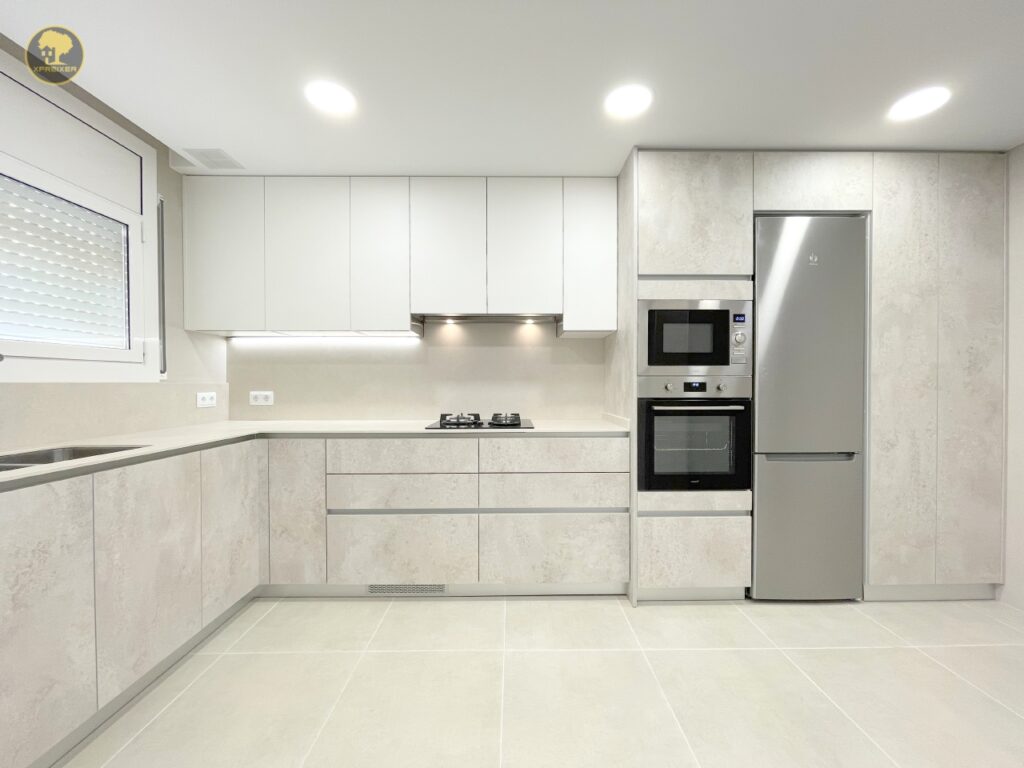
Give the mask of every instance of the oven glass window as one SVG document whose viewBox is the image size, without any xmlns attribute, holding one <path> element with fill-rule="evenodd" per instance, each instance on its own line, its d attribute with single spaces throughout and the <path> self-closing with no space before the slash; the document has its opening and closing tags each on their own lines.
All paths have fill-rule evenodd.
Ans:
<svg viewBox="0 0 1024 768">
<path fill-rule="evenodd" d="M 663 328 L 662 351 L 669 354 L 711 354 L 714 349 L 714 325 L 710 323 L 666 323 Z"/>
<path fill-rule="evenodd" d="M 653 470 L 655 475 L 698 474 L 702 475 L 731 474 L 735 472 L 736 441 L 736 419 L 735 415 L 707 414 L 681 415 L 657 415 L 654 420 L 653 451 Z"/>
</svg>

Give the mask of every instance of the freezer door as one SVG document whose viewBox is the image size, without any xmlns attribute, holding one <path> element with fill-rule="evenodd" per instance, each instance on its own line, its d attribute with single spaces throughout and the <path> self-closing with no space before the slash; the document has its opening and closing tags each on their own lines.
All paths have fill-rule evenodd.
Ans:
<svg viewBox="0 0 1024 768">
<path fill-rule="evenodd" d="M 861 598 L 863 594 L 864 527 L 863 462 L 859 454 L 825 454 L 821 455 L 755 455 L 753 529 L 754 560 L 751 594 L 755 599 L 784 600 L 832 600 Z"/>
<path fill-rule="evenodd" d="M 756 218 L 755 309 L 757 333 L 755 340 L 755 451 L 761 453 L 863 451 L 866 266 L 868 232 L 866 216 L 766 216 Z"/>
</svg>

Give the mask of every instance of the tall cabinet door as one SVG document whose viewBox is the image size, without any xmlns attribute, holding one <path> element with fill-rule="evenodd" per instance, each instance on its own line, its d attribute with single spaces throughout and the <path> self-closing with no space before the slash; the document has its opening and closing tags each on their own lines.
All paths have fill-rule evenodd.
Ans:
<svg viewBox="0 0 1024 768">
<path fill-rule="evenodd" d="M 561 314 L 563 305 L 562 239 L 563 235 L 562 178 L 488 178 L 487 183 L 487 313 L 492 314 L 515 314 L 520 313 Z"/>
<path fill-rule="evenodd" d="M 438 177 L 423 177 L 410 180 L 411 270 L 411 309 L 414 314 L 484 314 L 487 310 L 487 229 L 486 179 L 471 177 L 446 178 Z"/>
<path fill-rule="evenodd" d="M 346 330 L 350 329 L 349 236 L 349 179 L 329 177 L 266 177 L 266 308 L 267 328 L 282 331 L 310 331 Z"/>
<path fill-rule="evenodd" d="M 409 179 L 405 177 L 375 177 L 371 178 L 352 178 L 351 183 L 351 275 L 352 329 L 362 331 L 407 331 L 410 327 L 410 262 Z"/>
<path fill-rule="evenodd" d="M 937 582 L 949 584 L 989 583 L 1002 581 L 1002 555 L 1004 425 L 1003 386 L 1006 163 L 1005 154 L 941 154 L 939 164 L 940 205 L 938 411 L 938 459 Z"/>
<path fill-rule="evenodd" d="M 564 295 L 562 335 L 607 333 L 615 331 L 617 326 L 617 180 L 613 178 L 564 178 L 563 183 L 564 225 L 563 229 Z"/>
<path fill-rule="evenodd" d="M 185 325 L 188 330 L 224 331 L 237 330 L 263 330 L 267 327 L 264 300 L 264 177 L 222 177 L 186 176 L 183 181 L 183 208 L 185 304 Z"/>
</svg>

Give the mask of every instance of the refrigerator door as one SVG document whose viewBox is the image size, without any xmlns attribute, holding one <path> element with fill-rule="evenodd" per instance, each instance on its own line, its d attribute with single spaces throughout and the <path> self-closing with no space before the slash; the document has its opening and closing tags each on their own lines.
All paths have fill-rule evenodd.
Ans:
<svg viewBox="0 0 1024 768">
<path fill-rule="evenodd" d="M 755 290 L 756 300 L 755 453 L 817 452 L 860 452 L 863 448 L 866 268 L 868 229 L 866 216 L 764 216 L 756 218 Z"/>
<path fill-rule="evenodd" d="M 859 454 L 755 455 L 753 534 L 754 543 L 752 597 L 756 599 L 799 600 L 832 600 L 861 598 L 863 593 L 863 460 Z"/>
</svg>

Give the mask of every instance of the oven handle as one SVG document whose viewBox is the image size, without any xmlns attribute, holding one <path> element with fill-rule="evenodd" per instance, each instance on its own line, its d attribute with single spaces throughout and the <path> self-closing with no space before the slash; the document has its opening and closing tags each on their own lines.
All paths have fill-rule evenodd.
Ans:
<svg viewBox="0 0 1024 768">
<path fill-rule="evenodd" d="M 728 406 L 652 406 L 654 411 L 740 411 L 745 410 L 745 406 L 739 405 L 730 405 Z"/>
</svg>

